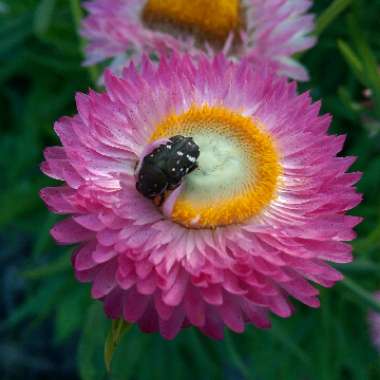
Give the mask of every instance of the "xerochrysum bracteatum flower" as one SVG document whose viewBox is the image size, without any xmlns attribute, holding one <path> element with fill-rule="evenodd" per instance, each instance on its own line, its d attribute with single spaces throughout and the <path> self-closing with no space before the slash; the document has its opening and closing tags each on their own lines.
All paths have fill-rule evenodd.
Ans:
<svg viewBox="0 0 380 380">
<path fill-rule="evenodd" d="M 65 182 L 62 186 L 43 189 L 41 195 L 51 210 L 69 216 L 52 229 L 52 236 L 62 244 L 79 244 L 72 258 L 78 280 L 92 283 L 92 296 L 103 301 L 107 316 L 136 323 L 146 332 L 158 331 L 167 339 L 173 338 L 184 326 L 195 326 L 213 338 L 222 338 L 224 325 L 237 332 L 242 332 L 247 322 L 263 329 L 270 326 L 268 313 L 272 312 L 282 317 L 290 317 L 292 310 L 289 295 L 312 307 L 318 307 L 317 291 L 308 280 L 329 288 L 343 276 L 325 262 L 345 263 L 351 261 L 351 246 L 346 242 L 356 237 L 352 229 L 361 219 L 344 213 L 360 203 L 361 197 L 355 192 L 354 185 L 360 177 L 360 173 L 346 173 L 355 158 L 335 156 L 342 148 L 344 137 L 327 135 L 330 116 L 318 116 L 320 105 L 312 102 L 308 94 L 297 95 L 295 84 L 275 76 L 266 66 L 253 69 L 249 62 L 230 63 L 221 55 L 210 61 L 205 57 L 195 64 L 188 56 L 180 57 L 174 55 L 170 60 L 162 59 L 158 66 L 144 59 L 140 73 L 131 64 L 119 79 L 108 71 L 105 76 L 106 91 L 102 93 L 77 94 L 78 115 L 58 120 L 54 128 L 62 143 L 61 147 L 46 148 L 42 169 L 47 175 Z"/>
<path fill-rule="evenodd" d="M 89 41 L 86 64 L 93 64 L 109 58 L 115 58 L 111 66 L 116 72 L 122 68 L 129 59 L 138 59 L 141 52 L 165 55 L 170 51 L 185 52 L 195 57 L 202 53 L 212 56 L 222 51 L 235 61 L 245 57 L 253 62 L 271 61 L 279 73 L 298 80 L 306 80 L 308 76 L 304 67 L 291 57 L 296 53 L 303 51 L 314 45 L 316 39 L 310 35 L 314 27 L 314 16 L 306 13 L 312 4 L 309 0 L 220 0 L 207 1 L 201 0 L 94 0 L 85 3 L 89 14 L 82 24 L 82 35 Z"/>
</svg>

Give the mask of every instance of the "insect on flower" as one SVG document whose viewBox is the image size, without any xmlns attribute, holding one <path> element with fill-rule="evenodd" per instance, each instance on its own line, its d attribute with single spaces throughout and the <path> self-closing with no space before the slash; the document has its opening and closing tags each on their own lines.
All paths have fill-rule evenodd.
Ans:
<svg viewBox="0 0 380 380">
<path fill-rule="evenodd" d="M 142 159 L 142 164 L 137 167 L 137 176 L 138 180 L 136 184 L 137 190 L 146 197 L 152 199 L 159 196 L 159 204 L 162 203 L 165 191 L 176 189 L 180 184 L 184 176 L 192 172 L 197 166 L 196 160 L 199 158 L 199 148 L 194 142 L 192 138 L 178 135 L 170 138 L 168 142 L 160 145 Z"/>
<path fill-rule="evenodd" d="M 311 307 L 319 307 L 318 290 L 310 282 L 330 288 L 343 277 L 329 262 L 346 263 L 352 260 L 350 240 L 356 238 L 353 229 L 362 219 L 345 213 L 361 202 L 361 195 L 356 192 L 355 185 L 362 174 L 347 172 L 356 158 L 339 156 L 345 137 L 328 134 L 331 116 L 319 115 L 320 103 L 312 103 L 309 94 L 298 95 L 295 84 L 277 76 L 269 66 L 252 66 L 250 62 L 232 63 L 221 54 L 210 61 L 206 56 L 195 62 L 188 56 L 173 55 L 170 59 L 162 58 L 159 64 L 144 60 L 139 71 L 132 63 L 119 78 L 106 70 L 104 93 L 77 94 L 78 115 L 61 118 L 54 127 L 63 145 L 47 148 L 42 169 L 46 174 L 63 182 L 62 186 L 42 189 L 41 196 L 52 211 L 69 216 L 52 227 L 51 234 L 61 244 L 78 244 L 72 260 L 77 280 L 92 283 L 91 296 L 102 301 L 108 317 L 138 324 L 143 332 L 158 332 L 167 339 L 173 339 L 183 327 L 194 326 L 210 337 L 222 340 L 225 326 L 240 334 L 250 322 L 259 328 L 270 328 L 270 313 L 289 318 L 293 311 L 291 297 Z"/>
</svg>

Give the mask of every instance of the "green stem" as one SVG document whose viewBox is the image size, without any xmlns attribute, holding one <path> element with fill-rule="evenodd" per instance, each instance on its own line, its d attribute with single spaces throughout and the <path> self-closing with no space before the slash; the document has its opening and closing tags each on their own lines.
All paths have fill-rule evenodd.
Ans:
<svg viewBox="0 0 380 380">
<path fill-rule="evenodd" d="M 315 32 L 316 35 L 320 35 L 335 19 L 337 17 L 350 5 L 352 0 L 336 0 L 331 3 L 331 4 L 318 18 L 316 23 Z"/>
<path fill-rule="evenodd" d="M 375 299 L 370 292 L 367 291 L 351 279 L 348 277 L 346 275 L 344 281 L 340 282 L 341 286 L 344 286 L 357 297 L 357 299 L 363 303 L 367 306 L 371 308 L 375 311 L 380 313 L 380 302 Z"/>
<path fill-rule="evenodd" d="M 380 265 L 369 260 L 365 260 L 361 259 L 360 260 L 356 260 L 352 263 L 344 264 L 338 264 L 332 265 L 340 271 L 346 274 L 371 275 L 378 276 L 379 278 L 380 274 Z"/>
</svg>

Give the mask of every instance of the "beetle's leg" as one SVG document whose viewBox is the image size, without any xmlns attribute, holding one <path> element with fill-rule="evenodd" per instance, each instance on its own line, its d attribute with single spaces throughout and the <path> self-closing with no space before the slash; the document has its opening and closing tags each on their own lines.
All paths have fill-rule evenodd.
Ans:
<svg viewBox="0 0 380 380">
<path fill-rule="evenodd" d="M 192 172 L 193 171 L 198 168 L 198 164 L 196 162 L 193 167 L 188 171 L 188 174 Z"/>
<path fill-rule="evenodd" d="M 162 195 L 158 195 L 153 198 L 153 202 L 155 206 L 160 207 L 162 205 L 163 201 L 162 199 L 163 197 Z"/>
<path fill-rule="evenodd" d="M 158 207 L 161 207 L 164 202 L 165 198 L 165 196 L 166 195 L 163 194 L 159 195 L 159 199 L 160 197 Z"/>
<path fill-rule="evenodd" d="M 164 202 L 166 198 L 166 192 L 163 193 L 158 195 L 153 198 L 153 202 L 157 207 L 161 207 Z"/>
</svg>

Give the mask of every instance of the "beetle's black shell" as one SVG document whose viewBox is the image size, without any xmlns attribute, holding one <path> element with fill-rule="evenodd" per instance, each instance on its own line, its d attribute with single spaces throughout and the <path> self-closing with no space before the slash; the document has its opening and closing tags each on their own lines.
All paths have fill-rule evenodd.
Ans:
<svg viewBox="0 0 380 380">
<path fill-rule="evenodd" d="M 138 180 L 136 184 L 137 189 L 140 193 L 149 198 L 152 198 L 165 192 L 168 186 L 166 176 L 164 172 L 150 163 L 144 163 L 138 175 Z"/>
<path fill-rule="evenodd" d="M 167 190 L 172 190 L 179 186 L 183 177 L 187 174 L 194 170 L 197 166 L 196 160 L 198 159 L 200 153 L 199 148 L 195 143 L 191 137 L 186 137 L 178 135 L 170 138 L 168 143 L 161 145 L 144 158 L 139 173 L 137 174 L 138 178 L 136 185 L 137 190 L 146 197 L 152 199 L 162 194 Z"/>
</svg>

